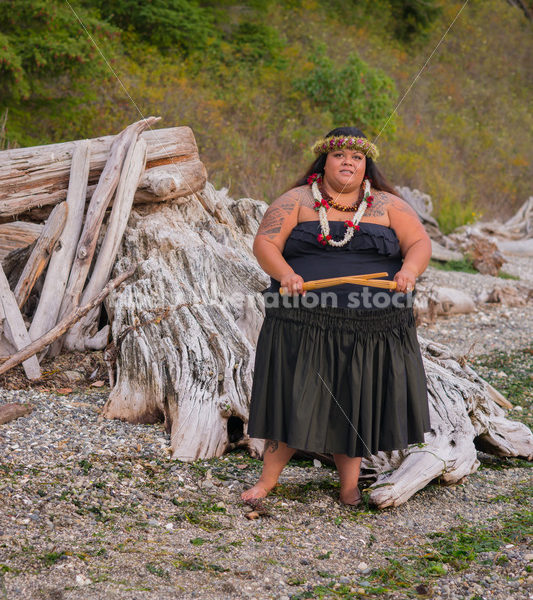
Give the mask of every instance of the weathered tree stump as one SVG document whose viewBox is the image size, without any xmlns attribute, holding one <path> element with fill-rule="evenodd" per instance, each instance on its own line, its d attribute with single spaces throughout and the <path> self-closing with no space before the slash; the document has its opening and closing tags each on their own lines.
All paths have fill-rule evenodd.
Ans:
<svg viewBox="0 0 533 600">
<path fill-rule="evenodd" d="M 172 457 L 186 461 L 217 456 L 236 446 L 247 447 L 254 456 L 261 457 L 264 441 L 250 439 L 246 432 L 255 347 L 264 312 L 261 292 L 270 280 L 260 268 L 251 251 L 254 236 L 267 204 L 249 199 L 233 200 L 208 184 L 203 192 L 166 204 L 134 209 L 124 236 L 115 271 L 120 272 L 138 263 L 137 275 L 119 292 L 112 293 L 105 304 L 112 319 L 113 347 L 108 348 L 107 356 L 116 359 L 117 381 L 104 408 L 102 417 L 123 419 L 140 424 L 164 419 L 171 436 Z M 493 401 L 494 391 L 469 368 L 448 354 L 447 348 L 421 341 L 429 388 L 432 430 L 427 436 L 425 445 L 416 445 L 402 452 L 381 453 L 363 462 L 365 474 L 378 478 L 371 491 L 371 501 L 380 507 L 399 505 L 436 477 L 447 484 L 459 480 L 477 469 L 476 446 L 503 456 L 533 457 L 533 436 L 526 426 L 506 419 L 504 410 Z"/>
<path fill-rule="evenodd" d="M 170 432 L 174 457 L 186 460 L 221 455 L 234 440 L 247 444 L 243 436 L 247 420 L 256 337 L 262 320 L 262 299 L 258 291 L 264 287 L 268 279 L 256 262 L 251 251 L 254 233 L 266 207 L 263 203 L 247 199 L 234 202 L 217 192 L 208 184 L 204 192 L 161 206 L 146 206 L 143 213 L 134 210 L 124 237 L 116 271 L 138 264 L 137 279 L 125 287 L 123 292 L 111 295 L 106 304 L 108 314 L 112 315 L 112 334 L 117 347 L 117 382 L 103 411 L 104 417 L 125 419 L 132 422 L 152 422 L 163 417 Z"/>
</svg>

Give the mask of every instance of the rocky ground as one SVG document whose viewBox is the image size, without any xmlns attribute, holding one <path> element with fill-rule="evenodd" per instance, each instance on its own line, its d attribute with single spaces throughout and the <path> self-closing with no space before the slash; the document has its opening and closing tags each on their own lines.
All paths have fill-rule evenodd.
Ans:
<svg viewBox="0 0 533 600">
<path fill-rule="evenodd" d="M 185 463 L 168 458 L 169 440 L 161 425 L 134 425 L 97 419 L 108 394 L 106 371 L 99 353 L 66 356 L 45 365 L 46 374 L 41 383 L 29 386 L 19 368 L 0 379 L 2 402 L 29 402 L 35 407 L 31 414 L 0 427 L 0 599 L 199 599 L 408 598 L 491 600 L 533 599 L 533 566 L 530 462 L 479 455 L 480 469 L 460 484 L 446 488 L 435 482 L 398 508 L 378 511 L 368 505 L 362 482 L 364 505 L 356 509 L 338 505 L 338 476 L 331 467 L 305 459 L 292 460 L 282 474 L 280 484 L 263 504 L 259 518 L 249 519 L 239 493 L 257 480 L 262 464 L 239 450 L 214 460 Z M 531 394 L 533 310 L 529 307 L 479 306 L 476 314 L 445 318 L 419 328 L 420 335 L 449 345 L 470 361 L 481 374 L 517 405 L 510 416 L 532 425 L 533 398 Z M 483 285 L 493 285 L 485 276 L 428 269 L 426 276 L 439 285 L 456 285 L 473 293 Z M 517 259 L 504 268 L 523 277 L 521 283 L 532 281 L 531 266 Z"/>
</svg>

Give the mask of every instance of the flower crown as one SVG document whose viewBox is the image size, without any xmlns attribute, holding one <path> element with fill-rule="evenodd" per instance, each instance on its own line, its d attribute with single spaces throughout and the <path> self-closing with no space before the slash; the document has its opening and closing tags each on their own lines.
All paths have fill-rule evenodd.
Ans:
<svg viewBox="0 0 533 600">
<path fill-rule="evenodd" d="M 351 136 L 333 136 L 318 140 L 314 145 L 312 149 L 314 153 L 318 155 L 331 152 L 340 149 L 346 148 L 360 151 L 374 160 L 377 160 L 379 153 L 377 147 L 366 138 Z"/>
</svg>

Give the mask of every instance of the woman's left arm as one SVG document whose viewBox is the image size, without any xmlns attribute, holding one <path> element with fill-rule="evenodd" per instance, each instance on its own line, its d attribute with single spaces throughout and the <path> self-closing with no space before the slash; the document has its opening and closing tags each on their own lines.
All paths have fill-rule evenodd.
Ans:
<svg viewBox="0 0 533 600">
<path fill-rule="evenodd" d="M 432 252 L 431 241 L 416 213 L 407 202 L 389 193 L 389 200 L 387 207 L 390 225 L 398 237 L 403 258 L 403 265 L 394 278 L 397 283 L 397 291 L 404 292 L 414 289 L 416 278 L 425 271 L 429 263 Z"/>
</svg>

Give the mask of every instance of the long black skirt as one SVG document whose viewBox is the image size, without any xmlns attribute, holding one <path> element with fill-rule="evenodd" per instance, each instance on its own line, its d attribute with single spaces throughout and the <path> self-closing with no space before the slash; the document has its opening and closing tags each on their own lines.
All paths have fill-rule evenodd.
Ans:
<svg viewBox="0 0 533 600">
<path fill-rule="evenodd" d="M 292 448 L 322 453 L 342 453 L 351 457 L 362 456 L 368 457 L 378 452 L 407 448 L 410 444 L 424 442 L 424 433 L 430 431 L 426 378 L 417 337 L 412 307 L 373 309 L 355 309 L 340 307 L 318 306 L 314 308 L 302 307 L 266 307 L 264 321 L 258 338 L 248 428 L 250 437 L 282 441 Z"/>
</svg>

